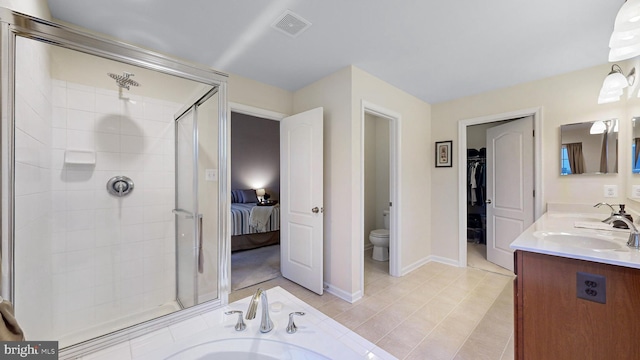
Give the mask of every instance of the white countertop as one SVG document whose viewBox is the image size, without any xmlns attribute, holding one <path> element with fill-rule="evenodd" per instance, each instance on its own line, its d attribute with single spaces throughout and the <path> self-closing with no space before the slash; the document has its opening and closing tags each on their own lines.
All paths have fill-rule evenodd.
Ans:
<svg viewBox="0 0 640 360">
<path fill-rule="evenodd" d="M 629 235 L 629 230 L 622 231 L 618 230 L 599 230 L 579 228 L 575 227 L 576 222 L 598 222 L 607 217 L 600 214 L 556 213 L 546 213 L 514 240 L 509 247 L 513 249 L 577 259 L 640 269 L 640 250 L 625 246 Z M 540 234 L 550 234 L 573 235 L 583 235 L 612 242 L 621 245 L 616 249 L 593 249 L 572 245 L 569 241 L 565 244 L 557 241 L 548 241 Z"/>
</svg>

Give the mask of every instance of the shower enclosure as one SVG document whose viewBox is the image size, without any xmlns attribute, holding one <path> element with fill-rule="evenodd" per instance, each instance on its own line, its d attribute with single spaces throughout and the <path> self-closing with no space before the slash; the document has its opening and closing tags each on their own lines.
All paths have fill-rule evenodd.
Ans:
<svg viewBox="0 0 640 360">
<path fill-rule="evenodd" d="M 226 189 L 226 75 L 117 42 L 101 39 L 78 30 L 0 9 L 2 23 L 0 43 L 2 74 L 2 159 L 2 296 L 14 302 L 16 317 L 29 340 L 58 340 L 63 357 L 71 357 L 127 337 L 150 331 L 227 302 L 225 245 L 227 216 Z"/>
</svg>

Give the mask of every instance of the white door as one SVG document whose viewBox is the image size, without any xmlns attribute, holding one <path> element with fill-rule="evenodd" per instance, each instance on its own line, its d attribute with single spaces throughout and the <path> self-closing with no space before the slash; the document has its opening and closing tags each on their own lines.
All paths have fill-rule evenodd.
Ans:
<svg viewBox="0 0 640 360">
<path fill-rule="evenodd" d="M 321 295 L 323 291 L 323 108 L 317 108 L 285 118 L 280 123 L 281 191 L 280 195 L 281 219 L 281 272 L 284 277 L 304 287 Z"/>
<path fill-rule="evenodd" d="M 487 129 L 487 157 L 486 161 L 487 201 L 487 259 L 498 265 L 513 271 L 513 250 L 509 248 L 510 243 L 534 222 L 534 204 L 533 155 L 534 151 L 533 134 L 533 117 L 525 118 Z"/>
</svg>

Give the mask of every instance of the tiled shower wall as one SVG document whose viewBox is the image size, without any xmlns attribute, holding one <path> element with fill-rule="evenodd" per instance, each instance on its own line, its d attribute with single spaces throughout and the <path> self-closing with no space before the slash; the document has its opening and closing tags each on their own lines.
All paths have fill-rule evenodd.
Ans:
<svg viewBox="0 0 640 360">
<path fill-rule="evenodd" d="M 180 104 L 131 95 L 127 91 L 107 90 L 54 80 L 52 90 L 52 188 L 53 210 L 52 266 L 54 297 L 54 322 L 56 333 L 74 332 L 93 325 L 154 308 L 175 299 L 175 266 L 174 217 L 171 211 L 174 203 L 174 136 L 173 115 L 180 108 Z M 135 182 L 135 188 L 129 195 L 119 198 L 107 193 L 106 186 L 108 179 L 118 175 L 128 176 Z M 95 165 L 82 165 L 65 163 L 65 152 L 71 150 L 95 150 L 96 158 Z"/>
<path fill-rule="evenodd" d="M 30 339 L 55 339 L 76 332 L 85 332 L 87 328 L 138 312 L 150 310 L 175 299 L 175 257 L 173 216 L 171 212 L 174 201 L 174 160 L 173 115 L 180 104 L 119 93 L 115 90 L 106 90 L 50 79 L 50 53 L 46 45 L 18 37 L 16 62 L 15 199 L 15 286 L 16 317 Z M 133 179 L 136 188 L 129 196 L 119 199 L 107 193 L 106 182 L 114 175 L 124 175 Z M 65 164 L 66 150 L 95 151 L 96 163 L 91 165 Z"/>
<path fill-rule="evenodd" d="M 19 37 L 16 46 L 15 133 L 15 225 L 14 229 L 15 239 L 15 264 L 15 315 L 29 339 L 51 339 L 53 326 L 52 305 L 53 295 L 51 271 L 52 229 L 51 154 L 50 148 L 52 131 L 51 122 L 52 116 L 50 68 L 50 55 L 46 45 Z"/>
</svg>

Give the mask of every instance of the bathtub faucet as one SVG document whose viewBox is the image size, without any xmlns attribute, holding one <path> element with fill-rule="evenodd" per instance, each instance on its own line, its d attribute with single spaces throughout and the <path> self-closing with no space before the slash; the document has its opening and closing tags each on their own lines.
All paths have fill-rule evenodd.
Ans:
<svg viewBox="0 0 640 360">
<path fill-rule="evenodd" d="M 270 332 L 273 328 L 273 324 L 270 318 L 269 313 L 269 307 L 267 295 L 265 291 L 259 288 L 253 296 L 250 302 L 245 318 L 248 320 L 254 319 L 256 315 L 257 310 L 258 302 L 262 302 L 262 313 L 260 329 L 261 332 L 264 333 Z"/>
</svg>

